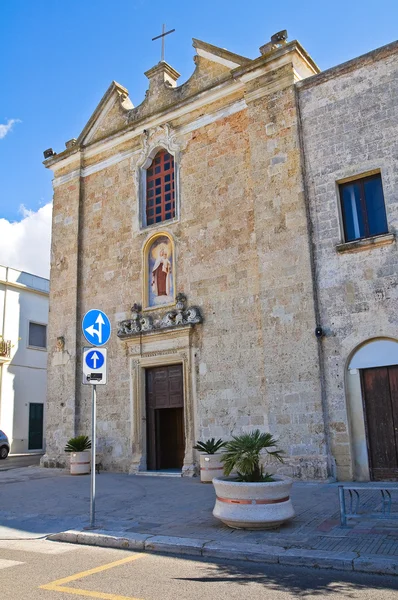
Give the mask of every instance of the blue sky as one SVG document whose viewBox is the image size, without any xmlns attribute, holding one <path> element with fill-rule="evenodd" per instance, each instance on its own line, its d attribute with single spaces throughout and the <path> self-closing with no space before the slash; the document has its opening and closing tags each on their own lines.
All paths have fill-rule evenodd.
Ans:
<svg viewBox="0 0 398 600">
<path fill-rule="evenodd" d="M 298 39 L 323 70 L 395 40 L 397 36 L 398 4 L 396 0 L 295 1 L 273 2 L 265 0 L 247 0 L 241 3 L 234 0 L 200 0 L 195 2 L 146 0 L 0 0 L 0 220 L 17 221 L 23 219 L 20 206 L 35 212 L 52 198 L 51 174 L 42 167 L 43 150 L 51 146 L 59 153 L 64 147 L 65 141 L 79 134 L 113 79 L 126 86 L 135 105 L 143 100 L 147 82 L 143 73 L 160 60 L 160 41 L 152 42 L 151 38 L 161 32 L 162 23 L 177 31 L 166 38 L 166 60 L 181 73 L 180 83 L 186 80 L 193 70 L 191 38 L 195 37 L 252 58 L 259 55 L 258 47 L 266 42 L 274 32 L 287 28 L 290 40 Z M 1 125 L 7 125 L 11 119 L 17 120 L 5 136 Z"/>
</svg>

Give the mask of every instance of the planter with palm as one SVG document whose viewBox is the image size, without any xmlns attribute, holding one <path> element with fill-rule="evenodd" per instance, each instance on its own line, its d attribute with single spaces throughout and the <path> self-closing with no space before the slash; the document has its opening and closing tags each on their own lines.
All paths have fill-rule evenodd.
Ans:
<svg viewBox="0 0 398 600">
<path fill-rule="evenodd" d="M 222 439 L 215 440 L 215 437 L 204 442 L 198 442 L 193 448 L 201 452 L 200 457 L 200 474 L 202 483 L 211 483 L 213 478 L 222 476 L 224 471 L 222 462 L 221 461 L 222 454 L 220 451 L 225 445 Z"/>
<path fill-rule="evenodd" d="M 87 436 L 81 435 L 70 439 L 65 446 L 65 452 L 70 453 L 70 471 L 71 475 L 81 475 L 90 473 L 90 456 L 91 442 Z"/>
<path fill-rule="evenodd" d="M 232 528 L 261 529 L 274 528 L 293 517 L 295 513 L 290 499 L 291 479 L 280 475 L 274 475 L 264 471 L 263 463 L 261 458 L 264 453 L 270 458 L 283 463 L 283 452 L 277 446 L 277 442 L 270 433 L 263 433 L 258 430 L 234 436 L 232 440 L 226 443 L 222 459 L 225 477 L 213 479 L 213 483 L 216 491 L 216 503 L 212 514 Z M 229 477 L 234 470 L 237 476 Z"/>
</svg>

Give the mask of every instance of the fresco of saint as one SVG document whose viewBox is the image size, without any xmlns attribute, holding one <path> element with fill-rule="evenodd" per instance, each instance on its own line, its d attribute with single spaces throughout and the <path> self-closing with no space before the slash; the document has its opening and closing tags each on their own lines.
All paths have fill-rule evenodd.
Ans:
<svg viewBox="0 0 398 600">
<path fill-rule="evenodd" d="M 172 246 L 170 240 L 165 236 L 161 236 L 155 240 L 150 249 L 149 256 L 149 306 L 155 306 L 172 303 L 174 299 L 172 264 Z"/>
</svg>

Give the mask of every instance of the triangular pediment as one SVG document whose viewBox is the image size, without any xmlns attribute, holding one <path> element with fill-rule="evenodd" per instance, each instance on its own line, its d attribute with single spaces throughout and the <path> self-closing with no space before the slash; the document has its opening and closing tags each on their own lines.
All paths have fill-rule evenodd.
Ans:
<svg viewBox="0 0 398 600">
<path fill-rule="evenodd" d="M 77 140 L 78 145 L 82 144 L 86 145 L 104 138 L 121 129 L 125 126 L 128 113 L 134 107 L 128 96 L 128 89 L 113 81 L 106 92 Z"/>
<path fill-rule="evenodd" d="M 193 41 L 193 47 L 195 48 L 198 55 L 208 60 L 222 65 L 226 67 L 230 70 L 249 63 L 251 60 L 222 48 L 213 45 L 194 38 Z"/>
</svg>

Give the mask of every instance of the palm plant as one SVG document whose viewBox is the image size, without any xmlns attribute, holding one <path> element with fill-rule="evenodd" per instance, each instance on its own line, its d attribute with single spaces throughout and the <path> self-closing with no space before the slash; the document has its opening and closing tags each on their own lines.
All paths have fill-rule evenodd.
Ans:
<svg viewBox="0 0 398 600">
<path fill-rule="evenodd" d="M 91 442 L 88 436 L 82 435 L 69 439 L 65 447 L 65 452 L 82 452 L 91 449 Z"/>
<path fill-rule="evenodd" d="M 245 433 L 238 436 L 233 436 L 232 440 L 227 442 L 225 446 L 225 453 L 221 459 L 224 464 L 224 472 L 227 477 L 235 468 L 238 475 L 238 481 L 245 482 L 267 482 L 274 481 L 271 474 L 264 472 L 263 466 L 260 462 L 260 455 L 263 450 L 270 456 L 283 463 L 283 451 L 277 449 L 277 442 L 270 433 L 262 433 L 257 429 L 249 433 Z"/>
<path fill-rule="evenodd" d="M 198 441 L 196 445 L 193 448 L 202 452 L 213 455 L 227 444 L 220 438 L 216 442 L 214 438 L 208 440 L 204 442 Z"/>
</svg>

